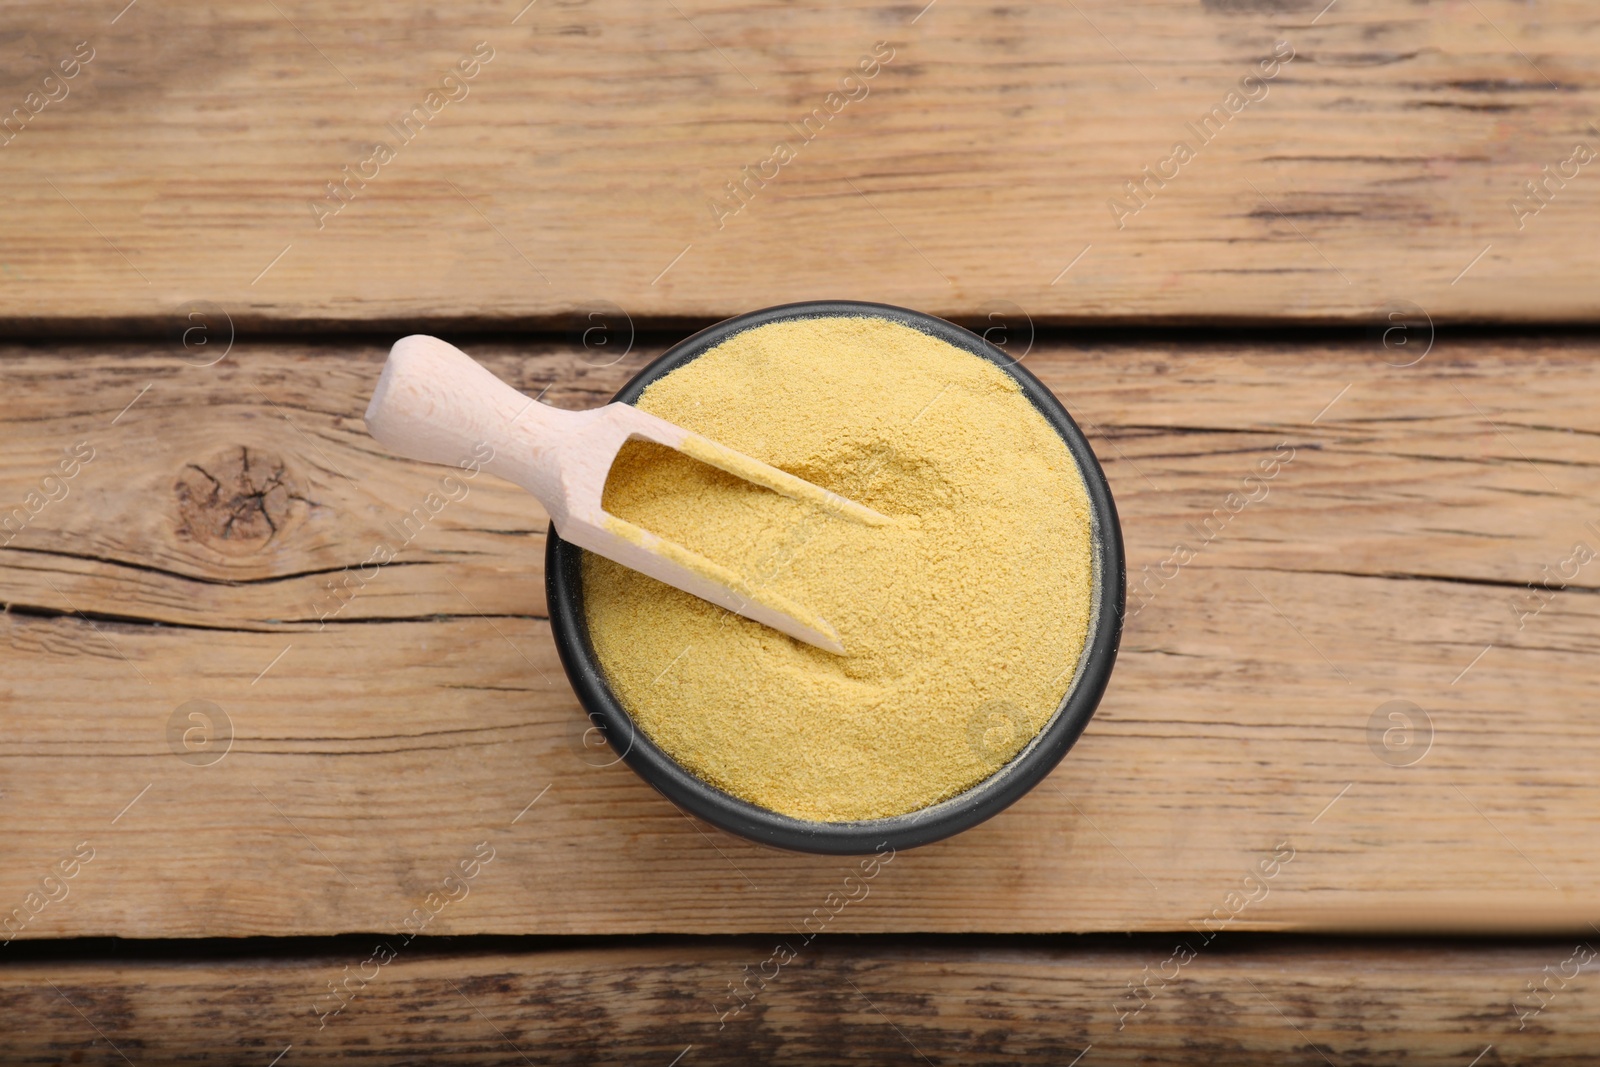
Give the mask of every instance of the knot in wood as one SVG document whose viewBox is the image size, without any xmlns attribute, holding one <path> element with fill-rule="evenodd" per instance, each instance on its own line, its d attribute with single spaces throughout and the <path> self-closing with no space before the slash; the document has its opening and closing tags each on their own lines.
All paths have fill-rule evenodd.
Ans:
<svg viewBox="0 0 1600 1067">
<path fill-rule="evenodd" d="M 282 457 L 263 449 L 239 446 L 224 451 L 202 463 L 188 463 L 179 473 L 174 486 L 178 508 L 178 535 L 201 543 L 227 555 L 242 555 L 262 550 L 300 521 L 310 504 Z"/>
</svg>

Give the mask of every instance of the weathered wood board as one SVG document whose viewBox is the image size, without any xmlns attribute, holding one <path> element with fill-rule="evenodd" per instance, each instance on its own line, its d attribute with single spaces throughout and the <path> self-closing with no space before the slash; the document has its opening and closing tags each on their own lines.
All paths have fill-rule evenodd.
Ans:
<svg viewBox="0 0 1600 1067">
<path fill-rule="evenodd" d="M 790 932 L 822 906 L 855 863 L 767 851 L 691 821 L 582 736 L 586 726 L 551 647 L 542 592 L 543 515 L 520 491 L 482 476 L 417 527 L 395 562 L 357 580 L 353 597 L 330 593 L 435 490 L 443 471 L 389 458 L 366 436 L 360 417 L 384 349 L 240 344 L 214 367 L 186 366 L 179 350 L 107 345 L 0 349 L 0 504 L 44 503 L 0 550 L 0 826 L 0 914 L 26 916 L 11 937 L 288 935 L 393 930 L 483 844 L 496 852 L 469 897 L 431 917 L 429 933 Z M 1596 570 L 1574 547 L 1600 548 L 1597 346 L 1591 340 L 1437 341 L 1414 367 L 1380 344 L 1035 345 L 1025 361 L 1079 417 L 1106 465 L 1125 525 L 1134 586 L 1123 651 L 1106 700 L 1077 747 L 1049 781 L 1004 815 L 955 839 L 895 857 L 863 899 L 827 918 L 833 931 L 1066 931 L 1182 929 L 1208 918 L 1229 928 L 1583 931 L 1600 911 L 1600 860 L 1581 844 L 1599 800 L 1600 738 L 1592 669 L 1600 638 Z M 596 404 L 654 353 L 639 348 L 611 366 L 582 348 L 463 342 L 510 380 L 568 407 Z M 1295 850 L 1263 883 L 1258 873 L 1280 844 Z M 1271 480 L 1244 480 L 1276 454 Z M 80 441 L 93 459 L 60 464 Z"/>
<path fill-rule="evenodd" d="M 183 323 L 187 301 L 211 300 L 241 323 L 290 326 L 426 319 L 563 322 L 589 307 L 620 307 L 639 319 L 720 316 L 789 300 L 842 295 L 901 303 L 950 316 L 1018 305 L 1041 320 L 1366 319 L 1403 300 L 1441 319 L 1595 320 L 1600 249 L 1585 231 L 1599 215 L 1600 14 L 1584 0 L 1381 3 L 1376 0 L 1173 0 L 1124 6 L 1100 0 L 1002 6 L 936 2 L 825 5 L 476 0 L 440 11 L 423 4 L 110 4 L 8 4 L 0 51 L 0 173 L 7 195 L 0 245 L 0 321 L 60 335 Z"/>
<path fill-rule="evenodd" d="M 823 938 L 775 964 L 771 941 L 701 941 L 549 951 L 470 951 L 394 946 L 394 958 L 374 963 L 374 944 L 345 939 L 307 955 L 258 957 L 253 946 L 232 959 L 32 961 L 0 966 L 0 1053 L 8 1063 L 251 1063 L 314 1064 L 358 1056 L 369 1062 L 512 1064 L 630 1063 L 688 1067 L 718 1064 L 1036 1064 L 1054 1067 L 1153 1063 L 1439 1065 L 1590 1064 L 1600 1036 L 1592 947 L 1570 941 L 1507 945 L 1288 942 L 1202 949 L 1178 965 L 1172 943 L 1150 939 L 1118 944 L 948 940 L 919 945 Z"/>
</svg>

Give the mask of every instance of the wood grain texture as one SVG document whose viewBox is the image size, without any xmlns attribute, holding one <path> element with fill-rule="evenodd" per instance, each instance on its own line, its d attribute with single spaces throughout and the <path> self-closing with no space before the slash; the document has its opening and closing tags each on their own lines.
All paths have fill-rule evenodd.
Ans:
<svg viewBox="0 0 1600 1067">
<path fill-rule="evenodd" d="M 916 946 L 822 940 L 802 949 L 767 981 L 752 980 L 746 1010 L 734 1013 L 728 987 L 758 973 L 776 948 L 768 941 L 723 941 L 545 951 L 452 951 L 412 946 L 382 966 L 364 966 L 375 945 L 345 941 L 342 951 L 226 959 L 33 962 L 0 966 L 0 1001 L 10 1022 L 0 1037 L 7 1063 L 267 1063 L 282 1053 L 285 1067 L 357 1056 L 376 1063 L 747 1065 L 752 1064 L 1114 1064 L 1221 1061 L 1233 1065 L 1423 1065 L 1588 1064 L 1599 1036 L 1596 975 L 1575 970 L 1572 942 L 1508 945 L 1263 943 L 1200 954 L 1171 982 L 1153 981 L 1142 1011 L 1129 1012 L 1129 987 L 1162 970 L 1173 946 L 1148 940 L 1120 946 L 945 942 Z M 351 994 L 342 1012 L 327 989 L 349 976 Z M 1543 1008 L 1530 1015 L 1528 986 L 1547 982 Z"/>
<path fill-rule="evenodd" d="M 9 4 L 0 43 L 0 116 L 32 100 L 40 109 L 0 136 L 7 219 L 0 231 L 0 316 L 15 327 L 60 333 L 113 324 L 179 325 L 184 301 L 213 300 L 243 324 L 404 320 L 561 321 L 608 300 L 638 318 L 715 317 L 790 300 L 843 295 L 971 316 L 1008 300 L 1042 320 L 1365 319 L 1393 301 L 1412 301 L 1439 319 L 1594 320 L 1600 252 L 1582 229 L 1600 210 L 1599 164 L 1574 162 L 1576 145 L 1600 152 L 1600 15 L 1584 0 L 1540 4 L 1292 0 L 996 5 L 885 3 L 811 8 L 761 3 L 471 2 L 440 12 L 419 4 L 136 5 L 114 18 L 98 3 Z M 893 57 L 850 100 L 828 96 L 882 42 Z M 1228 98 L 1281 41 L 1295 56 L 1269 80 Z M 443 78 L 482 41 L 494 56 L 460 87 Z M 42 80 L 82 42 L 94 56 L 66 83 Z M 396 137 L 394 125 L 420 106 L 420 131 Z M 1189 129 L 1216 108 L 1222 117 L 1202 137 Z"/>
<path fill-rule="evenodd" d="M 1123 650 L 1105 702 L 1076 748 L 1048 782 L 1000 817 L 952 840 L 898 856 L 848 908 L 826 904 L 856 863 L 771 852 L 692 822 L 582 737 L 586 727 L 551 646 L 542 591 L 543 517 L 526 494 L 482 475 L 422 520 L 395 562 L 363 577 L 362 562 L 440 487 L 440 471 L 384 456 L 359 421 L 383 349 L 243 344 L 215 367 L 189 367 L 171 350 L 102 346 L 0 349 L 0 505 L 24 503 L 77 441 L 96 450 L 0 551 L 2 915 L 26 915 L 12 937 L 281 935 L 394 930 L 482 843 L 496 852 L 469 896 L 430 919 L 429 933 L 789 932 L 825 908 L 827 932 L 1175 930 L 1207 920 L 1224 928 L 1585 931 L 1600 911 L 1598 858 L 1582 844 L 1598 801 L 1600 738 L 1591 668 L 1600 640 L 1596 563 L 1559 578 L 1577 543 L 1600 549 L 1595 341 L 1453 341 L 1442 337 L 1415 367 L 1379 344 L 1037 344 L 1025 361 L 1081 421 L 1106 465 L 1123 519 L 1134 586 Z M 496 374 L 568 407 L 596 405 L 654 353 L 640 349 L 603 368 L 582 348 L 467 344 Z M 191 701 L 209 701 L 231 724 L 231 748 L 207 739 Z M 95 855 L 52 889 L 42 881 L 83 842 Z M 1388 718 L 1394 700 L 1414 702 L 1411 725 Z M 354 599 L 335 599 L 325 586 L 351 575 Z M 1265 482 L 1245 481 L 1275 454 L 1280 468 Z"/>
</svg>

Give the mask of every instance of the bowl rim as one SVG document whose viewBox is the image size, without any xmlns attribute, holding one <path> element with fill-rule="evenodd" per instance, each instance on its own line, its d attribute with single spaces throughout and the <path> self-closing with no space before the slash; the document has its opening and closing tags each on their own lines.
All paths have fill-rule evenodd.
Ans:
<svg viewBox="0 0 1600 1067">
<path fill-rule="evenodd" d="M 739 333 L 771 323 L 804 318 L 861 317 L 884 318 L 921 331 L 994 363 L 1018 382 L 1024 394 L 1067 445 L 1082 475 L 1091 505 L 1094 594 L 1090 625 L 1072 683 L 1048 723 L 1017 753 L 987 777 L 954 797 L 906 814 L 852 822 L 813 822 L 771 811 L 715 787 L 683 767 L 638 729 L 612 690 L 590 640 L 582 601 L 581 550 L 559 538 L 553 526 L 547 531 L 546 588 L 552 632 L 564 668 L 582 706 L 620 759 L 679 808 L 737 835 L 771 847 L 818 854 L 853 855 L 915 847 L 949 837 L 989 819 L 1021 798 L 1055 768 L 1088 724 L 1108 684 L 1118 650 L 1125 607 L 1126 568 L 1120 523 L 1106 477 L 1089 443 L 1055 395 L 1025 368 L 983 337 L 947 320 L 892 304 L 824 299 L 774 306 L 731 317 L 682 340 L 633 376 L 612 399 L 632 403 L 651 384 Z"/>
</svg>

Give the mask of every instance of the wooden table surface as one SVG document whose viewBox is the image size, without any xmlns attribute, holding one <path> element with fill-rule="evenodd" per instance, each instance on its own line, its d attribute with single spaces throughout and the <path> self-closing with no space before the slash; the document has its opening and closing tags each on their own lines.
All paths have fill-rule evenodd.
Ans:
<svg viewBox="0 0 1600 1067">
<path fill-rule="evenodd" d="M 389 1062 L 872 1063 L 1441 1063 L 1593 1062 L 1600 861 L 1587 846 L 1600 796 L 1594 657 L 1600 649 L 1600 299 L 1600 12 L 1581 3 L 1265 1 L 796 7 L 542 0 L 453 6 L 254 3 L 222 9 L 135 2 L 6 5 L 0 24 L 0 642 L 0 1058 L 7 1062 L 310 1062 L 356 1052 Z M 1131 582 L 1123 646 L 1105 702 L 1062 767 L 1013 809 L 957 838 L 901 854 L 815 938 L 799 927 L 841 882 L 849 862 L 765 850 L 686 816 L 593 746 L 549 637 L 542 571 L 546 515 L 507 483 L 476 480 L 347 602 L 329 590 L 437 486 L 438 471 L 387 455 L 360 419 L 389 343 L 416 330 L 443 333 L 529 393 L 562 407 L 594 407 L 668 346 L 716 318 L 791 299 L 883 299 L 984 329 L 1062 398 L 1104 463 L 1123 520 Z M 1242 481 L 1270 456 L 1280 471 L 1254 500 Z M 464 861 L 476 868 L 463 896 L 440 887 Z"/>
</svg>

